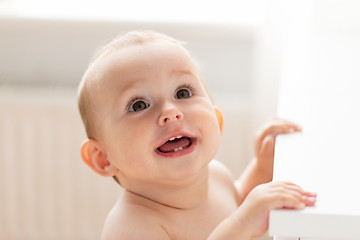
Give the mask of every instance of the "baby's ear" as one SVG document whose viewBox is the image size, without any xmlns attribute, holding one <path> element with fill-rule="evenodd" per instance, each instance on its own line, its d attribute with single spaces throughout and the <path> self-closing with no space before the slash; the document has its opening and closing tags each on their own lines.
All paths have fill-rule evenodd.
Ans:
<svg viewBox="0 0 360 240">
<path fill-rule="evenodd" d="M 219 126 L 220 130 L 221 134 L 223 130 L 223 115 L 221 111 L 218 107 L 215 106 L 214 109 L 215 107 L 215 111 Z"/>
<path fill-rule="evenodd" d="M 81 156 L 83 161 L 92 169 L 97 173 L 103 176 L 108 177 L 114 176 L 118 171 L 119 170 L 115 167 L 107 160 L 106 153 L 100 143 L 96 140 L 90 139 L 86 139 L 88 140 L 84 141 L 81 147 Z"/>
</svg>

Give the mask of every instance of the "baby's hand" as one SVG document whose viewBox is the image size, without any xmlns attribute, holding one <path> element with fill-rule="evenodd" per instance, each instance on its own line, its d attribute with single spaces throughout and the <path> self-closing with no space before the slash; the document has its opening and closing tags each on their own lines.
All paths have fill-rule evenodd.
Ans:
<svg viewBox="0 0 360 240">
<path fill-rule="evenodd" d="M 259 130 L 255 136 L 254 140 L 255 154 L 257 158 L 257 161 L 260 167 L 264 169 L 268 169 L 272 171 L 273 165 L 274 155 L 275 139 L 276 135 L 281 134 L 286 134 L 301 131 L 301 127 L 294 123 L 278 118 L 274 118 L 269 121 Z"/>
<path fill-rule="evenodd" d="M 252 190 L 238 209 L 236 213 L 237 220 L 243 228 L 244 230 L 248 231 L 250 237 L 261 237 L 268 229 L 269 213 L 270 210 L 283 208 L 292 209 L 302 209 L 306 206 L 314 206 L 316 199 L 316 194 L 305 191 L 295 184 L 284 182 L 272 182 L 260 185 L 259 185 Z"/>
</svg>

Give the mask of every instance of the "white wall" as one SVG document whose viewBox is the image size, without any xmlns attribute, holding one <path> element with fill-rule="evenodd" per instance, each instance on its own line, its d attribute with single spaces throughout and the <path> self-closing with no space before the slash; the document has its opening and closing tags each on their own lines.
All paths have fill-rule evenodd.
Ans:
<svg viewBox="0 0 360 240">
<path fill-rule="evenodd" d="M 225 115 L 225 127 L 224 138 L 228 137 L 238 139 L 229 145 L 236 144 L 241 141 L 240 153 L 228 154 L 223 158 L 230 163 L 236 175 L 241 171 L 231 163 L 250 158 L 252 154 L 251 150 L 252 134 L 258 125 L 275 112 L 278 69 L 276 56 L 276 49 L 268 45 L 273 43 L 263 38 L 268 34 L 260 28 L 252 28 L 248 26 L 223 24 L 169 23 L 151 23 L 111 21 L 62 20 L 46 19 L 12 18 L 0 18 L 0 73 L 0 85 L 7 86 L 53 88 L 59 87 L 76 88 L 81 77 L 94 50 L 120 33 L 135 29 L 151 29 L 163 32 L 187 42 L 187 47 L 193 54 L 200 64 L 207 84 L 216 104 L 221 107 Z M 244 141 L 240 140 L 239 135 L 244 137 Z M 221 149 L 220 153 L 227 152 Z"/>
</svg>

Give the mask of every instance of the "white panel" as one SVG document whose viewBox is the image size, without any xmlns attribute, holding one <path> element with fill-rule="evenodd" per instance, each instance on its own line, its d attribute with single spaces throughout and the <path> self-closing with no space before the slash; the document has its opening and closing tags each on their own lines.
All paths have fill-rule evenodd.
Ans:
<svg viewBox="0 0 360 240">
<path fill-rule="evenodd" d="M 279 237 L 296 237 L 328 239 L 360 239 L 360 233 L 360 193 L 357 189 L 360 181 L 359 169 L 360 169 L 358 145 L 360 132 L 360 114 L 359 105 L 360 73 L 359 69 L 360 59 L 360 32 L 352 28 L 347 28 L 342 25 L 346 20 L 336 26 L 332 23 L 325 24 L 329 11 L 336 17 L 342 16 L 346 13 L 350 14 L 360 5 L 354 2 L 346 1 L 345 5 L 339 4 L 335 9 L 334 1 L 330 1 L 328 6 L 324 1 L 315 1 L 314 15 L 302 15 L 297 17 L 286 31 L 285 38 L 282 75 L 279 97 L 279 116 L 298 122 L 304 128 L 301 133 L 277 137 L 275 152 L 274 180 L 283 180 L 293 182 L 308 190 L 318 193 L 317 205 L 300 211 L 286 210 L 275 210 L 270 212 L 270 233 Z M 326 9 L 319 9 L 322 5 Z"/>
</svg>

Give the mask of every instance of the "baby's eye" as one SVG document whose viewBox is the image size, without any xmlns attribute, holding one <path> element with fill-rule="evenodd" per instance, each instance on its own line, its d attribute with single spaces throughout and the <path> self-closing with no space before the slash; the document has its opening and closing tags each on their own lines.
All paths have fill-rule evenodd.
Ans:
<svg viewBox="0 0 360 240">
<path fill-rule="evenodd" d="M 136 100 L 138 101 L 134 101 L 129 107 L 129 111 L 132 112 L 136 112 L 141 111 L 149 107 L 149 104 L 142 100 Z"/>
<path fill-rule="evenodd" d="M 181 89 L 177 91 L 175 97 L 177 99 L 179 99 L 188 98 L 192 96 L 192 93 L 187 89 Z"/>
</svg>

